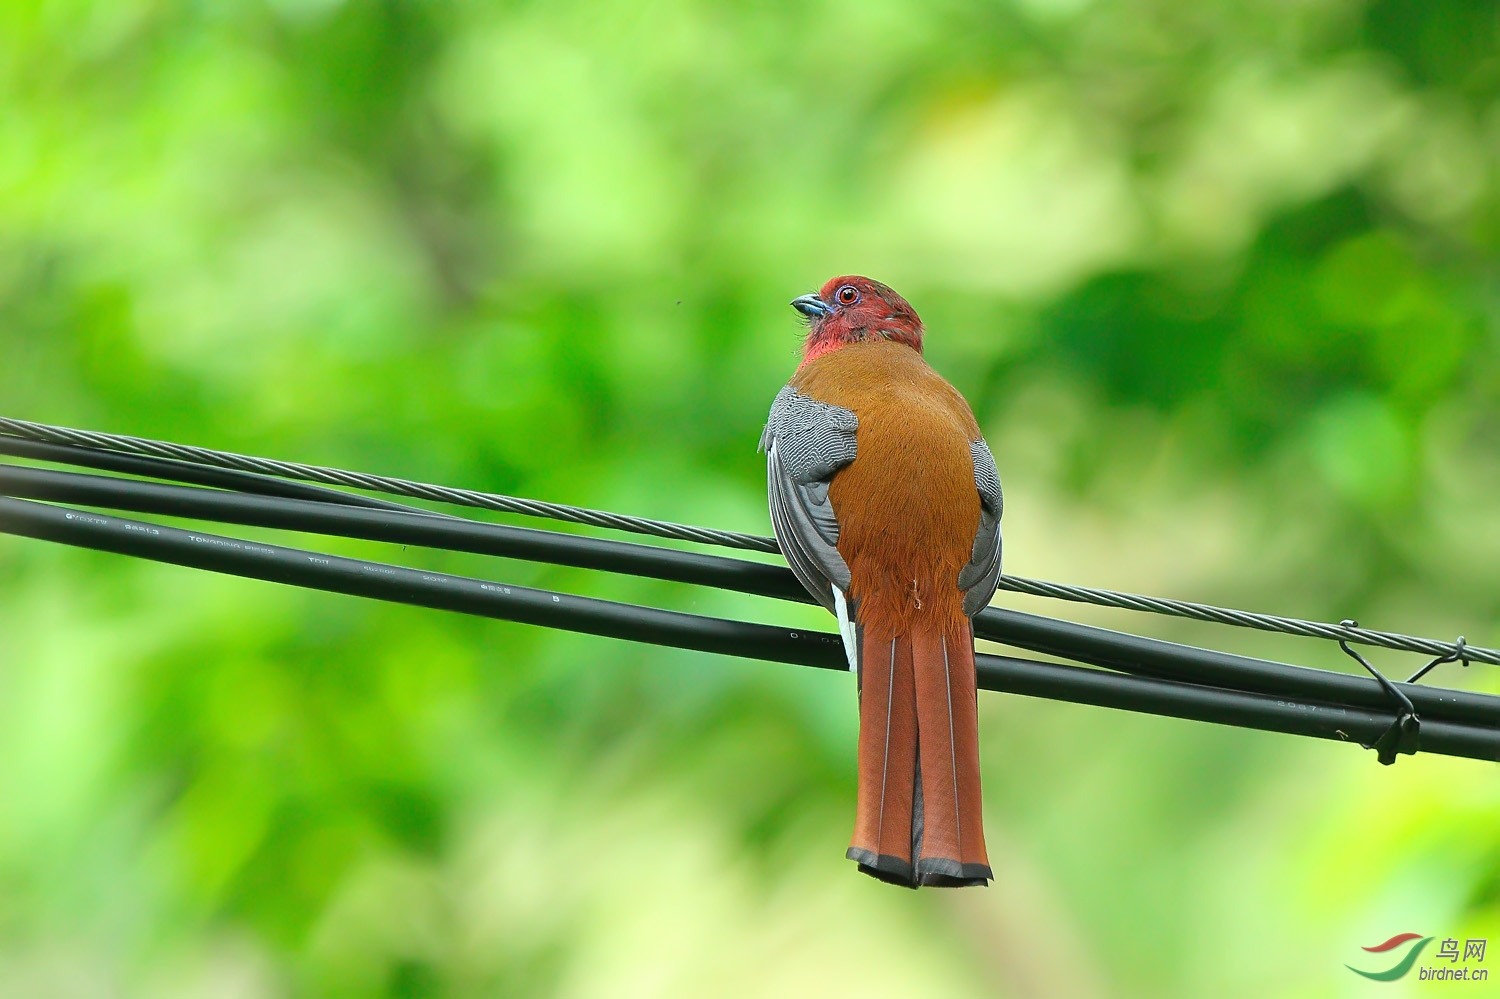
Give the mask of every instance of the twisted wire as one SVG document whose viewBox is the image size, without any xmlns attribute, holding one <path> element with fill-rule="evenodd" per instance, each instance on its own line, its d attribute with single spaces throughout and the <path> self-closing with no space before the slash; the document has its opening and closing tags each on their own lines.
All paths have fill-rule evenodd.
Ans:
<svg viewBox="0 0 1500 999">
<path fill-rule="evenodd" d="M 268 459 L 161 441 L 54 426 L 0 416 L 0 433 L 26 439 L 174 459 L 218 467 L 330 484 L 723 547 L 779 554 L 780 550 L 775 538 L 687 525 L 579 507 L 306 464 Z M 1467 662 L 1474 661 L 1500 665 L 1500 650 L 1358 627 L 1270 615 L 1192 602 L 1002 575 L 997 588 L 1012 592 L 1300 636 L 1355 643 Z"/>
<path fill-rule="evenodd" d="M 1332 624 L 1258 613 L 1166 598 L 1161 598 L 1011 576 L 1001 576 L 999 588 L 1014 592 L 1084 603 L 1200 620 L 1259 630 L 1361 644 L 1440 657 L 1451 657 L 1451 661 L 1477 661 L 1500 665 L 1500 650 L 1339 624 Z"/>
<path fill-rule="evenodd" d="M 0 433 L 28 439 L 181 460 L 200 464 L 386 493 L 680 540 L 779 554 L 775 539 L 668 522 L 567 505 L 418 482 L 327 467 L 250 456 L 168 442 L 47 425 L 0 417 Z"/>
</svg>

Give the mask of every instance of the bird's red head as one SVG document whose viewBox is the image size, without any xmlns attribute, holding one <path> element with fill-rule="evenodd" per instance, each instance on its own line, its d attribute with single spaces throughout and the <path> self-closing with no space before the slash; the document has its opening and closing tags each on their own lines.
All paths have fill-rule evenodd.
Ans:
<svg viewBox="0 0 1500 999">
<path fill-rule="evenodd" d="M 803 295 L 790 304 L 809 319 L 809 332 L 805 342 L 803 364 L 848 344 L 883 339 L 900 342 L 922 353 L 923 324 L 908 302 L 888 286 L 863 276 L 840 276 L 828 281 L 817 294 Z"/>
</svg>

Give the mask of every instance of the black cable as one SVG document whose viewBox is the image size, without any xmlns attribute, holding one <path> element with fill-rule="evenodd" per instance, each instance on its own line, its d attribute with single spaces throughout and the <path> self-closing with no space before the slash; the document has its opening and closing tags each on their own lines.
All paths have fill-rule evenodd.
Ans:
<svg viewBox="0 0 1500 999">
<path fill-rule="evenodd" d="M 0 463 L 0 494 L 120 510 L 429 547 L 623 573 L 727 589 L 779 599 L 812 603 L 812 599 L 784 566 L 570 534 L 482 522 L 452 516 L 432 516 L 413 509 L 370 510 L 329 503 L 223 491 L 32 468 Z"/>
<path fill-rule="evenodd" d="M 837 635 L 786 629 L 662 610 L 230 538 L 0 496 L 0 532 L 9 533 L 206 570 L 347 594 L 606 636 L 724 654 L 834 668 L 847 665 Z"/>
<path fill-rule="evenodd" d="M 1158 640 L 990 606 L 975 619 L 976 636 L 1034 652 L 1128 672 L 1280 696 L 1382 709 L 1390 704 L 1387 694 L 1373 678 L 1252 658 Z M 1396 682 L 1392 684 L 1407 697 L 1425 719 L 1430 716 L 1500 728 L 1500 697 L 1474 692 Z"/>
<path fill-rule="evenodd" d="M 353 595 L 688 649 L 842 670 L 845 660 L 838 635 L 702 617 L 244 541 L 9 498 L 0 498 L 0 532 L 224 573 Z M 1326 739 L 1371 742 L 1392 725 L 1394 714 L 1318 703 L 1297 703 L 1255 694 L 1006 657 L 976 656 L 981 688 Z M 1420 734 L 1421 751 L 1491 760 L 1500 759 L 1500 730 L 1455 722 L 1424 720 Z"/>
<path fill-rule="evenodd" d="M 326 503 L 234 493 L 0 464 L 0 493 L 43 500 L 455 550 L 633 574 L 801 602 L 811 601 L 789 570 L 781 566 L 636 544 L 424 514 L 415 510 L 367 510 Z M 1371 678 L 1243 657 L 992 607 L 975 618 L 975 635 L 988 640 L 1124 672 L 1248 692 L 1383 710 L 1388 704 L 1386 692 Z M 1410 684 L 1397 685 L 1425 717 L 1500 726 L 1500 698 L 1490 695 Z"/>
<path fill-rule="evenodd" d="M 617 530 L 776 554 L 780 549 L 773 538 L 673 523 L 569 505 L 450 487 L 380 475 L 244 455 L 181 444 L 46 425 L 0 416 L 0 435 L 188 461 L 199 464 L 369 490 L 529 516 L 535 516 Z"/>
<path fill-rule="evenodd" d="M 980 689 L 986 689 L 1260 730 L 1373 745 L 1392 724 L 1396 715 L 1346 706 L 1292 700 L 1187 683 L 979 653 L 976 657 Z M 1422 718 L 1418 742 L 1419 752 L 1500 761 L 1500 730 L 1466 723 Z"/>
<path fill-rule="evenodd" d="M 808 597 L 786 569 L 759 563 L 445 517 L 437 518 L 410 511 L 367 511 L 334 506 L 0 465 L 0 493 L 249 525 L 307 531 L 545 561 L 721 587 L 773 597 L 806 601 Z M 1384 707 L 1383 693 L 1364 678 L 1229 655 L 993 608 L 980 617 L 976 631 L 982 638 L 1120 670 L 1262 693 L 1307 697 L 1374 708 Z M 1424 715 L 1493 724 L 1500 715 L 1500 699 L 1424 686 L 1412 690 Z"/>
<path fill-rule="evenodd" d="M 777 553 L 780 547 L 774 538 L 673 523 L 565 505 L 350 471 L 236 454 L 168 442 L 54 426 L 0 416 L 0 436 L 159 458 L 173 458 L 197 465 L 328 483 L 458 504 L 747 550 Z M 1356 627 L 1345 623 L 1337 625 L 1171 599 L 1002 575 L 998 587 L 1008 591 L 1214 622 L 1300 636 L 1353 642 L 1469 662 L 1500 664 L 1500 650 L 1469 645 L 1462 639 L 1450 642 Z M 351 498 L 353 494 L 332 491 L 304 497 L 360 505 L 374 505 Z M 179 481 L 199 482 L 195 477 L 177 477 Z"/>
<path fill-rule="evenodd" d="M 142 456 L 75 445 L 32 440 L 0 434 L 0 454 L 127 474 L 214 487 L 261 495 L 320 501 L 368 508 L 423 513 L 435 516 L 449 516 L 396 502 L 278 477 L 166 458 Z"/>
</svg>

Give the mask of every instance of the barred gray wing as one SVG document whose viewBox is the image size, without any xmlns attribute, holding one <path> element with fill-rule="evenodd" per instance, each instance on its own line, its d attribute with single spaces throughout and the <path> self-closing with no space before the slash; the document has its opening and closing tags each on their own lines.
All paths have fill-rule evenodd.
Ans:
<svg viewBox="0 0 1500 999">
<path fill-rule="evenodd" d="M 976 483 L 981 502 L 981 516 L 969 563 L 961 570 L 958 579 L 959 588 L 964 591 L 964 611 L 971 618 L 989 604 L 997 587 L 1001 572 L 1001 539 L 1000 521 L 1003 510 L 1003 497 L 997 469 L 986 443 L 981 439 L 970 443 Z"/>
<path fill-rule="evenodd" d="M 839 526 L 827 494 L 834 473 L 855 459 L 858 419 L 852 411 L 803 396 L 787 385 L 775 398 L 760 446 L 767 453 L 768 493 L 772 522 L 778 542 L 794 574 L 813 597 L 832 613 L 835 608 L 831 586 L 847 591 L 850 580 L 849 570 L 838 550 Z"/>
</svg>

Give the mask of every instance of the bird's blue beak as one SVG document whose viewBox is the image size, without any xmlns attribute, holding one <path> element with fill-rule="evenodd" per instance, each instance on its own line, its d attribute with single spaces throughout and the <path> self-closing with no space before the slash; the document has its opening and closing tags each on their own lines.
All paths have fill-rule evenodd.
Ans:
<svg viewBox="0 0 1500 999">
<path fill-rule="evenodd" d="M 831 314 L 834 310 L 816 294 L 807 294 L 794 299 L 790 304 L 794 308 L 810 319 L 815 319 Z"/>
</svg>

